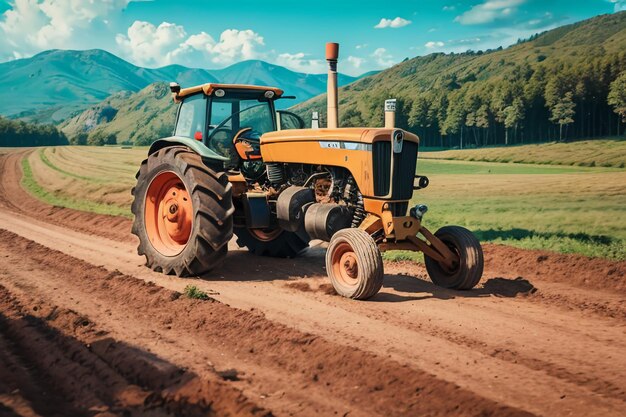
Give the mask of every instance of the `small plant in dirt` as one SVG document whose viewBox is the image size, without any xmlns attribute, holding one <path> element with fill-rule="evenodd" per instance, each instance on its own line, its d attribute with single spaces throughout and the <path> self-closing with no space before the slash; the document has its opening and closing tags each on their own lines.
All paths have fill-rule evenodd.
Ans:
<svg viewBox="0 0 626 417">
<path fill-rule="evenodd" d="M 188 298 L 204 300 L 209 300 L 210 298 L 208 294 L 197 287 L 193 285 L 187 285 L 184 290 L 184 293 Z"/>
</svg>

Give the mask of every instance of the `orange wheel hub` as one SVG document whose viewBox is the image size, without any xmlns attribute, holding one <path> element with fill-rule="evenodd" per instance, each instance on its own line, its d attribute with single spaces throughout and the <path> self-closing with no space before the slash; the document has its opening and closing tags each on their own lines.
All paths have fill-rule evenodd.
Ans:
<svg viewBox="0 0 626 417">
<path fill-rule="evenodd" d="M 260 241 L 268 242 L 273 240 L 280 235 L 282 231 L 279 227 L 275 229 L 249 229 L 250 233 Z"/>
<path fill-rule="evenodd" d="M 332 254 L 332 265 L 334 276 L 345 285 L 351 287 L 358 284 L 358 264 L 356 255 L 351 246 L 347 243 L 343 242 L 336 246 Z"/>
<path fill-rule="evenodd" d="M 145 206 L 145 224 L 147 234 L 154 248 L 163 255 L 174 256 L 182 252 L 188 241 L 191 234 L 193 223 L 193 205 L 189 194 L 180 177 L 172 171 L 158 173 L 148 187 Z"/>
</svg>

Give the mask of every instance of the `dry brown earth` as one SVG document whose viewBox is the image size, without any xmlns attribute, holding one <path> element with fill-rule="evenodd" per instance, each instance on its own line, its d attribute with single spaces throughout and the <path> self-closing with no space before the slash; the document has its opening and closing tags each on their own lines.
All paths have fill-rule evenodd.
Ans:
<svg viewBox="0 0 626 417">
<path fill-rule="evenodd" d="M 318 415 L 341 416 L 474 415 L 622 416 L 626 406 L 626 263 L 491 245 L 486 245 L 486 270 L 481 286 L 470 292 L 447 291 L 430 284 L 421 264 L 387 264 L 383 291 L 370 302 L 355 302 L 331 294 L 323 267 L 323 248 L 313 247 L 301 258 L 293 260 L 258 258 L 232 246 L 225 267 L 207 276 L 192 280 L 160 275 L 146 269 L 137 255 L 128 220 L 49 206 L 32 198 L 19 187 L 21 152 L 0 155 L 0 415 L 45 416 L 90 415 Z M 199 301 L 180 296 L 185 286 L 191 283 L 208 292 L 214 300 Z"/>
</svg>

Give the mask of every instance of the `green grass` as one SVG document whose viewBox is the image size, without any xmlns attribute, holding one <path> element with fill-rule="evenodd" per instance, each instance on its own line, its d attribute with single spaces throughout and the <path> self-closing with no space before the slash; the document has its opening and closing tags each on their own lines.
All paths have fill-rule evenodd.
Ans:
<svg viewBox="0 0 626 417">
<path fill-rule="evenodd" d="M 459 150 L 452 150 L 420 153 L 420 158 L 491 162 L 573 166 L 588 167 L 601 167 L 626 168 L 626 139 L 622 138 L 614 138 L 616 139 L 590 140 L 567 143 L 561 143 L 555 142 L 551 143 L 515 146 Z"/>
<path fill-rule="evenodd" d="M 207 293 L 201 290 L 197 287 L 192 285 L 187 285 L 184 290 L 184 294 L 189 298 L 194 299 L 205 300 L 209 300 L 211 299 Z"/>
<path fill-rule="evenodd" d="M 30 164 L 26 156 L 22 161 L 23 176 L 21 182 L 22 187 L 35 197 L 53 206 L 67 207 L 77 210 L 115 216 L 131 217 L 130 211 L 126 208 L 122 208 L 117 206 L 101 204 L 87 200 L 71 199 L 45 189 L 35 180 Z"/>
<path fill-rule="evenodd" d="M 415 252 L 399 250 L 393 250 L 387 251 L 382 253 L 382 257 L 384 261 L 393 262 L 401 262 L 406 261 L 423 263 L 423 254 L 420 252 Z"/>
<path fill-rule="evenodd" d="M 494 175 L 517 174 L 559 174 L 589 172 L 598 172 L 611 170 L 608 168 L 598 168 L 555 166 L 549 166 L 530 164 L 514 164 L 500 163 L 445 160 L 419 159 L 417 167 L 419 173 L 424 175 L 441 174 L 489 174 Z"/>
<path fill-rule="evenodd" d="M 561 191 L 549 183 L 545 189 L 534 189 L 536 184 L 526 184 L 521 180 L 518 189 L 513 182 L 511 188 L 499 187 L 492 193 L 474 191 L 475 185 L 469 185 L 465 193 L 455 190 L 448 195 L 440 190 L 424 190 L 416 195 L 411 204 L 426 203 L 430 209 L 425 218 L 425 226 L 433 231 L 447 224 L 461 225 L 474 231 L 482 242 L 500 243 L 528 249 L 544 249 L 564 253 L 576 253 L 588 256 L 622 260 L 626 260 L 626 223 L 623 218 L 626 211 L 626 194 L 624 190 L 620 192 L 618 184 L 609 185 L 616 181 L 626 180 L 624 176 L 618 177 L 606 176 L 607 188 L 592 187 L 568 192 L 568 185 Z M 586 178 L 584 174 L 571 174 L 573 183 L 579 180 L 583 186 Z M 489 185 L 484 181 L 482 186 L 488 189 Z M 434 177 L 435 186 L 440 179 Z M 604 179 L 600 177 L 595 180 L 600 182 Z"/>
</svg>

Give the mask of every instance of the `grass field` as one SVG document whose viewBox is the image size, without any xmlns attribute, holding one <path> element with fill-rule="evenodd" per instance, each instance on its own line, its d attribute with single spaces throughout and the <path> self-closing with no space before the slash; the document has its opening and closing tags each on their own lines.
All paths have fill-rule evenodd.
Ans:
<svg viewBox="0 0 626 417">
<path fill-rule="evenodd" d="M 486 148 L 466 150 L 452 150 L 422 153 L 423 158 L 494 162 L 560 165 L 599 167 L 609 167 L 624 168 L 626 164 L 626 139 L 612 139 L 574 142 L 570 143 L 552 143 L 532 145 Z"/>
<path fill-rule="evenodd" d="M 418 173 L 429 176 L 431 183 L 428 188 L 415 193 L 413 203 L 426 203 L 430 209 L 425 218 L 426 225 L 432 230 L 447 224 L 458 224 L 474 230 L 483 242 L 495 242 L 526 248 L 545 249 L 566 253 L 578 253 L 591 256 L 626 260 L 626 169 L 576 166 L 556 166 L 532 164 L 441 160 L 428 159 L 418 161 Z M 90 147 L 59 147 L 38 149 L 23 161 L 25 187 L 34 195 L 53 204 L 101 213 L 130 216 L 131 189 L 135 182 L 134 175 L 147 149 L 94 148 Z M 416 259 L 414 254 L 393 252 L 385 255 L 387 259 Z"/>
</svg>

